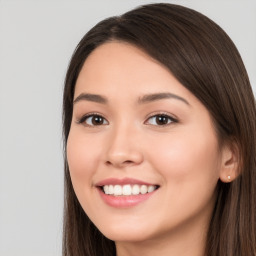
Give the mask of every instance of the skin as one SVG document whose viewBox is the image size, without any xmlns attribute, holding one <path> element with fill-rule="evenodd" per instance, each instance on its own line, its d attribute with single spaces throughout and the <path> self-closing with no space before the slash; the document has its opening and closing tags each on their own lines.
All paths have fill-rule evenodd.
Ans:
<svg viewBox="0 0 256 256">
<path fill-rule="evenodd" d="M 91 220 L 105 236 L 116 242 L 117 256 L 136 255 L 203 255 L 205 239 L 216 197 L 215 190 L 219 178 L 227 181 L 227 177 L 234 158 L 231 150 L 227 147 L 220 148 L 210 115 L 202 103 L 180 83 L 176 79 L 163 65 L 154 60 L 140 49 L 126 43 L 113 41 L 103 44 L 91 53 L 87 59 L 78 77 L 75 89 L 73 117 L 67 144 L 67 156 L 73 187 L 82 207 Z M 102 180 L 109 178 L 128 178 L 138 179 L 151 184 L 156 184 L 160 186 L 149 199 L 133 207 L 117 208 L 107 205 L 102 199 L 95 185 Z M 144 101 L 146 94 L 169 93 L 176 96 L 168 98 Z M 91 117 L 79 122 L 83 116 L 92 113 L 102 116 L 103 123 L 96 126 Z M 96 94 L 105 98 L 108 102 L 96 102 L 95 99 L 82 98 L 80 94 Z M 156 122 L 158 114 L 165 114 L 168 121 L 165 126 Z"/>
</svg>

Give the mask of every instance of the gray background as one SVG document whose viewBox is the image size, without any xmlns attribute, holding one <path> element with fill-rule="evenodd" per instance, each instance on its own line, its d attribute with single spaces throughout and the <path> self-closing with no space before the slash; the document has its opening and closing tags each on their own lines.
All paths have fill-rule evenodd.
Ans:
<svg viewBox="0 0 256 256">
<path fill-rule="evenodd" d="M 151 3 L 151 1 L 96 0 L 92 1 L 21 1 L 6 0 L 0 2 L 0 255 L 7 256 L 46 256 L 61 255 L 62 218 L 63 196 L 63 175 L 61 125 L 61 112 L 62 90 L 65 73 L 71 54 L 79 40 L 89 28 L 102 19 L 112 15 L 117 15 L 141 4 Z M 237 46 L 245 63 L 255 92 L 256 89 L 256 1 L 236 0 L 198 0 L 183 1 L 166 1 L 167 2 L 182 4 L 200 11 L 210 17 L 226 30 Z"/>
</svg>

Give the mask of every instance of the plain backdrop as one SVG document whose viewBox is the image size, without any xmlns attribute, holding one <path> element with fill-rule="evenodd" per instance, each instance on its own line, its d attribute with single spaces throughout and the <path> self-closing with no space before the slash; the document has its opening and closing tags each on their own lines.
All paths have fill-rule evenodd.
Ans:
<svg viewBox="0 0 256 256">
<path fill-rule="evenodd" d="M 141 4 L 151 3 L 152 1 L 131 0 L 127 1 L 115 0 L 73 1 L 50 1 L 0 0 L 0 256 L 57 256 L 61 254 L 63 192 L 63 173 L 61 115 L 63 82 L 70 57 L 80 38 L 95 24 L 104 18 L 114 15 L 118 15 Z M 191 0 L 185 1 L 177 0 L 163 2 L 178 3 L 200 11 L 218 23 L 230 36 L 238 47 L 247 68 L 254 91 L 256 91 L 256 0 L 238 0 Z"/>
</svg>

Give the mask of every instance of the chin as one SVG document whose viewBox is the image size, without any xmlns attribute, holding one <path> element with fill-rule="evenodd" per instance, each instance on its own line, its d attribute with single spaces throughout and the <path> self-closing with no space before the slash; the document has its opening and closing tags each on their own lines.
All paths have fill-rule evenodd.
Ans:
<svg viewBox="0 0 256 256">
<path fill-rule="evenodd" d="M 149 227 L 138 227 L 138 223 L 137 225 L 127 226 L 116 225 L 112 225 L 107 227 L 99 228 L 99 229 L 103 235 L 109 239 L 114 241 L 125 242 L 138 242 L 147 240 L 151 238 L 152 236 L 152 232 L 147 228 Z"/>
<path fill-rule="evenodd" d="M 106 232 L 108 233 L 103 233 L 104 236 L 113 241 L 118 242 L 140 242 L 145 241 L 150 239 L 150 237 L 142 233 L 135 233 L 133 232 L 129 233 L 121 232 L 117 233 L 113 232 Z"/>
</svg>

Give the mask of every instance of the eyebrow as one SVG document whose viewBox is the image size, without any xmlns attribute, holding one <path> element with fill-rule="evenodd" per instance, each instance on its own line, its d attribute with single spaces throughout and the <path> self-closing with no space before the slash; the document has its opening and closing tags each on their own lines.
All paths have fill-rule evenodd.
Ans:
<svg viewBox="0 0 256 256">
<path fill-rule="evenodd" d="M 73 101 L 73 104 L 77 104 L 76 103 L 83 100 L 88 101 L 104 104 L 107 104 L 108 100 L 104 97 L 100 95 L 96 94 L 82 93 Z"/>
<path fill-rule="evenodd" d="M 159 100 L 166 99 L 174 99 L 179 100 L 190 106 L 189 102 L 185 99 L 175 94 L 167 92 L 161 92 L 163 93 L 159 93 L 149 94 L 145 95 L 139 98 L 138 101 L 139 104 L 143 104 Z M 83 100 L 88 101 L 104 104 L 107 104 L 108 102 L 107 98 L 97 94 L 81 93 L 73 102 L 73 104 L 77 104 L 76 103 Z"/>
<path fill-rule="evenodd" d="M 144 95 L 143 97 L 139 98 L 138 102 L 141 103 L 148 103 L 154 101 L 165 99 L 174 99 L 179 100 L 190 106 L 189 102 L 185 99 L 175 94 L 166 92 L 162 92 L 164 93 L 157 93 Z"/>
</svg>

